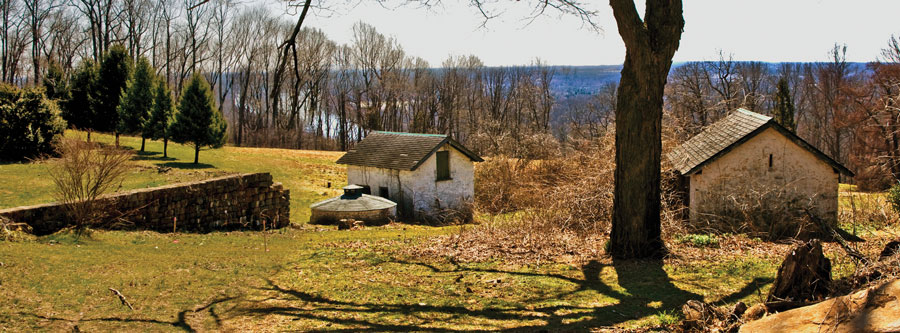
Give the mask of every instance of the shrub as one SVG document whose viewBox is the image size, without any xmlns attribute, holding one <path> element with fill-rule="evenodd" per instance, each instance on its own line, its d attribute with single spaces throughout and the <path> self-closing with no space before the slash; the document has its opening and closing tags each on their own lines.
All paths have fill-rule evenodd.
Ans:
<svg viewBox="0 0 900 333">
<path fill-rule="evenodd" d="M 63 132 L 66 126 L 65 121 L 61 118 L 59 109 L 56 103 L 45 97 L 42 88 L 35 88 L 21 89 L 3 83 L 0 87 L 0 160 L 21 160 L 53 152 L 53 144 Z"/>
<path fill-rule="evenodd" d="M 97 200 L 103 195 L 119 187 L 130 167 L 129 162 L 132 154 L 125 150 L 102 146 L 96 143 L 91 143 L 73 139 L 62 139 L 57 148 L 60 158 L 49 163 L 50 176 L 56 186 L 56 194 L 58 202 L 64 204 L 71 221 L 70 226 L 79 234 L 90 227 L 107 227 L 115 223 L 109 220 L 112 202 Z"/>
<path fill-rule="evenodd" d="M 896 213 L 900 213 L 900 182 L 891 187 L 888 193 L 888 200 L 891 206 Z"/>
</svg>

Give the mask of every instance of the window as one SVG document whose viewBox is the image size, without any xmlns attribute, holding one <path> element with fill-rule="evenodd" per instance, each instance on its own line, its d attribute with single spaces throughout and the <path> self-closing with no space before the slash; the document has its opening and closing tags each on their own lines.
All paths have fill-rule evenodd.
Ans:
<svg viewBox="0 0 900 333">
<path fill-rule="evenodd" d="M 449 151 L 437 151 L 436 155 L 437 175 L 436 180 L 440 181 L 441 180 L 450 180 Z"/>
<path fill-rule="evenodd" d="M 771 170 L 773 167 L 773 154 L 769 154 L 768 165 L 769 169 Z"/>
<path fill-rule="evenodd" d="M 388 187 L 382 187 L 379 187 L 379 196 L 384 198 L 386 199 L 390 199 L 389 196 L 389 192 Z"/>
</svg>

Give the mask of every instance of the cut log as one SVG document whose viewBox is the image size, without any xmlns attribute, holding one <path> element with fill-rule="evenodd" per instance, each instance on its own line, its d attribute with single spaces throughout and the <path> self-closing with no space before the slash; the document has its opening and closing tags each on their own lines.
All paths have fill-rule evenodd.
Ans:
<svg viewBox="0 0 900 333">
<path fill-rule="evenodd" d="M 814 239 L 806 243 L 801 244 L 792 249 L 779 268 L 773 285 L 767 297 L 767 302 L 796 302 L 800 304 L 804 302 L 819 301 L 823 299 L 828 295 L 831 285 L 831 264 L 829 259 L 824 256 L 820 240 Z"/>
<path fill-rule="evenodd" d="M 816 304 L 768 316 L 753 322 L 747 323 L 741 327 L 740 332 L 841 332 L 900 332 L 900 280 L 895 280 L 887 283 L 861 290 L 849 295 L 832 298 Z"/>
</svg>

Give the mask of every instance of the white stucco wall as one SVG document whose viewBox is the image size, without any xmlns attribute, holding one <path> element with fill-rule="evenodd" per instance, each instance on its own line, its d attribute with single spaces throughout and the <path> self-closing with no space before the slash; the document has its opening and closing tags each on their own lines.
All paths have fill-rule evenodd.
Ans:
<svg viewBox="0 0 900 333">
<path fill-rule="evenodd" d="M 718 201 L 731 191 L 746 191 L 770 189 L 783 189 L 804 198 L 811 198 L 814 211 L 822 218 L 833 221 L 837 219 L 838 173 L 827 163 L 801 147 L 774 129 L 769 128 L 741 145 L 703 167 L 701 171 L 690 176 L 690 199 L 691 219 L 695 221 L 705 213 L 714 212 Z M 768 167 L 770 153 L 772 157 L 772 168 Z"/>
<path fill-rule="evenodd" d="M 437 170 L 436 163 L 436 153 L 429 156 L 417 169 L 412 171 L 353 166 L 348 166 L 348 184 L 368 185 L 373 195 L 379 195 L 379 187 L 389 187 L 390 199 L 398 203 L 398 209 L 405 214 L 412 212 L 418 214 L 431 214 L 443 209 L 457 209 L 462 208 L 471 203 L 474 197 L 474 164 L 468 157 L 448 144 L 438 149 L 438 151 L 449 151 L 450 176 L 449 180 L 436 181 Z"/>
</svg>

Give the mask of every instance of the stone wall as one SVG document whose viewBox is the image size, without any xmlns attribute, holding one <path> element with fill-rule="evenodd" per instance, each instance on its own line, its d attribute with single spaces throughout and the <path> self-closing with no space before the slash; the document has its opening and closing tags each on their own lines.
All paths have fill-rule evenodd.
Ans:
<svg viewBox="0 0 900 333">
<path fill-rule="evenodd" d="M 264 220 L 267 228 L 279 228 L 289 225 L 290 198 L 288 190 L 279 183 L 274 183 L 269 173 L 256 173 L 227 176 L 189 183 L 182 183 L 116 193 L 101 198 L 103 207 L 112 207 L 109 218 L 123 221 L 122 229 L 140 229 L 170 232 L 175 228 L 179 231 L 201 232 L 250 228 L 260 229 Z M 63 204 L 56 203 L 19 207 L 0 210 L 0 215 L 15 221 L 29 224 L 37 235 L 53 233 L 67 226 L 70 220 Z"/>
</svg>

